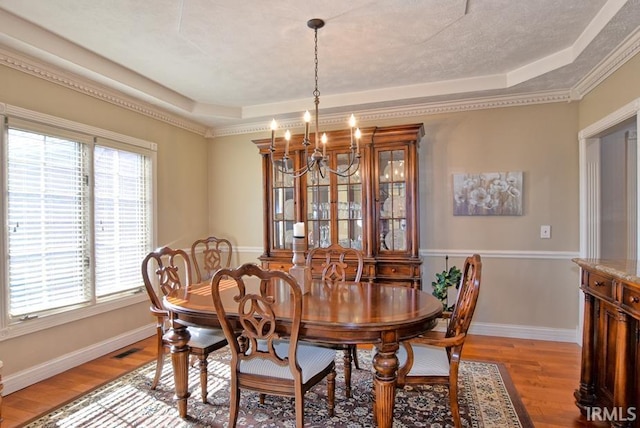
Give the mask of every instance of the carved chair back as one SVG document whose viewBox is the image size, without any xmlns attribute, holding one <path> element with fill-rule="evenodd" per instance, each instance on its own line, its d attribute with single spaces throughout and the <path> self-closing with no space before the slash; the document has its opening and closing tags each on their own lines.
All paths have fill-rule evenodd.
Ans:
<svg viewBox="0 0 640 428">
<path fill-rule="evenodd" d="M 294 278 L 282 271 L 267 271 L 254 264 L 249 263 L 234 269 L 224 268 L 217 271 L 212 278 L 211 287 L 215 309 L 232 352 L 231 369 L 237 372 L 242 361 L 257 358 L 269 360 L 281 366 L 289 365 L 293 377 L 301 382 L 301 371 L 296 362 L 296 353 L 302 313 L 302 291 Z M 277 306 L 281 312 L 281 316 L 290 324 L 290 330 L 286 337 L 289 347 L 287 356 L 278 355 L 274 349 L 280 341 L 280 319 L 274 311 Z M 237 322 L 228 317 L 220 292 L 222 287 L 226 290 L 234 289 L 233 301 L 237 303 Z M 248 292 L 246 282 L 252 276 L 260 282 L 259 292 Z"/>
<path fill-rule="evenodd" d="M 162 297 L 167 295 L 173 290 L 188 286 L 192 281 L 192 276 L 190 260 L 186 252 L 180 249 L 174 249 L 167 247 L 163 247 L 150 252 L 145 258 L 142 263 L 142 275 L 146 290 L 152 304 L 151 309 L 152 313 L 159 313 L 164 312 L 168 317 L 168 313 L 164 308 L 162 301 Z M 156 289 L 163 294 L 159 296 Z"/>
<path fill-rule="evenodd" d="M 306 265 L 311 268 L 312 276 L 328 281 L 335 282 L 342 282 L 349 280 L 359 282 L 362 275 L 364 263 L 364 258 L 362 252 L 353 248 L 342 247 L 337 243 L 325 248 L 313 248 L 308 252 L 306 260 Z M 317 263 L 321 263 L 318 269 Z"/>
<path fill-rule="evenodd" d="M 454 337 L 461 334 L 466 334 L 469 328 L 475 310 L 480 288 L 482 263 L 479 255 L 475 254 L 466 258 L 464 264 L 460 287 L 455 305 L 450 318 L 447 330 L 446 337 Z"/>
<path fill-rule="evenodd" d="M 233 248 L 231 242 L 226 239 L 212 236 L 207 238 L 196 240 L 191 247 L 191 256 L 193 263 L 195 274 L 195 278 L 196 282 L 208 281 L 218 269 L 230 267 L 231 263 L 232 253 Z"/>
</svg>

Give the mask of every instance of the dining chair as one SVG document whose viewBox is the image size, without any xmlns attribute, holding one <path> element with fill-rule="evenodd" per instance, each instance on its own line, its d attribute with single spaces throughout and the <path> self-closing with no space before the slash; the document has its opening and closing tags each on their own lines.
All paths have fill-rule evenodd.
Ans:
<svg viewBox="0 0 640 428">
<path fill-rule="evenodd" d="M 263 404 L 265 394 L 295 397 L 296 427 L 302 427 L 304 423 L 304 393 L 327 377 L 327 397 L 329 414 L 333 416 L 335 396 L 335 351 L 305 343 L 299 340 L 303 305 L 301 288 L 294 278 L 285 272 L 264 270 L 254 264 L 249 263 L 234 269 L 224 268 L 217 271 L 211 280 L 211 289 L 214 306 L 231 349 L 231 389 L 229 426 L 235 427 L 238 416 L 241 388 L 257 391 Z M 246 283 L 252 279 L 260 282 L 259 292 L 253 293 L 247 290 Z M 237 315 L 230 315 L 224 303 L 237 305 Z M 225 301 L 220 293 L 224 289 Z M 276 308 L 281 312 L 277 316 Z"/>
<path fill-rule="evenodd" d="M 149 253 L 142 262 L 142 274 L 146 290 L 151 302 L 150 311 L 156 318 L 157 355 L 155 376 L 150 389 L 156 389 L 163 367 L 165 359 L 165 352 L 170 346 L 167 336 L 170 325 L 170 313 L 164 308 L 161 296 L 165 296 L 173 290 L 184 287 L 188 287 L 191 283 L 191 269 L 189 257 L 184 250 L 161 247 Z M 207 358 L 209 354 L 227 345 L 227 341 L 221 329 L 191 327 L 187 328 L 191 336 L 188 343 L 189 353 L 199 359 L 200 379 L 203 404 L 207 402 Z M 161 295 L 156 291 L 160 291 Z"/>
<path fill-rule="evenodd" d="M 197 283 L 210 280 L 217 269 L 230 267 L 233 248 L 231 242 L 227 239 L 211 236 L 206 238 L 197 240 L 191 245 L 191 257 L 195 273 L 195 278 Z"/>
<path fill-rule="evenodd" d="M 317 247 L 309 250 L 306 260 L 306 264 L 311 270 L 312 277 L 321 279 L 331 283 L 338 283 L 348 281 L 346 280 L 357 282 L 361 280 L 364 264 L 364 257 L 362 252 L 352 248 L 344 247 L 338 244 L 334 244 L 328 247 Z M 351 398 L 351 386 L 352 364 L 358 369 L 360 369 L 356 345 L 323 344 L 331 348 L 344 351 L 344 362 L 345 394 L 347 398 Z"/>
<path fill-rule="evenodd" d="M 463 274 L 455 305 L 449 316 L 446 332 L 439 332 L 431 331 L 423 335 L 408 341 L 402 342 L 397 354 L 399 363 L 397 386 L 402 386 L 408 384 L 431 384 L 435 383 L 447 385 L 449 390 L 450 406 L 455 427 L 461 427 L 458 399 L 458 375 L 461 353 L 474 312 L 479 294 L 482 265 L 481 258 L 478 253 L 466 258 L 463 269 Z"/>
</svg>

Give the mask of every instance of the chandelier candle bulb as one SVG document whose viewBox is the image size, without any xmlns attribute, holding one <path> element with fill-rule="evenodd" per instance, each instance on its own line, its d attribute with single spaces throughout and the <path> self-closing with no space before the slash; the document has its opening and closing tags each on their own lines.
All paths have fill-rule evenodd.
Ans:
<svg viewBox="0 0 640 428">
<path fill-rule="evenodd" d="M 274 150 L 275 148 L 275 131 L 277 127 L 277 123 L 276 123 L 275 119 L 272 119 L 271 126 L 271 149 Z"/>
<path fill-rule="evenodd" d="M 360 148 L 359 144 L 361 136 L 361 132 L 359 128 L 357 128 L 355 133 L 357 148 L 357 155 L 361 154 L 360 153 Z"/>
<path fill-rule="evenodd" d="M 309 126 L 311 118 L 309 111 L 307 110 L 304 115 L 305 129 L 304 139 L 307 140 L 308 140 L 309 136 Z"/>
<path fill-rule="evenodd" d="M 355 117 L 352 113 L 349 119 L 350 133 L 350 148 L 353 149 L 354 147 L 354 129 L 356 122 Z"/>
<path fill-rule="evenodd" d="M 321 138 L 323 146 L 323 158 L 326 158 L 326 152 L 327 136 L 324 132 Z"/>
<path fill-rule="evenodd" d="M 289 130 L 288 129 L 285 133 L 285 156 L 289 157 L 288 156 L 289 152 L 289 143 L 291 138 L 291 134 Z"/>
<path fill-rule="evenodd" d="M 294 224 L 293 229 L 293 236 L 301 238 L 305 237 L 305 226 L 304 222 L 299 222 Z"/>
</svg>

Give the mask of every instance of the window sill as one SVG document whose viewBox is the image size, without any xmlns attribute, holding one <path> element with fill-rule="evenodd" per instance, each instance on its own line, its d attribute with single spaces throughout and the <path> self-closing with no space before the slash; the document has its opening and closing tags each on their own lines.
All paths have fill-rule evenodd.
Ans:
<svg viewBox="0 0 640 428">
<path fill-rule="evenodd" d="M 111 311 L 143 302 L 148 300 L 146 293 L 140 293 L 134 295 L 99 303 L 94 305 L 36 319 L 16 323 L 0 331 L 0 341 L 6 340 L 33 333 L 46 329 L 58 326 Z"/>
</svg>

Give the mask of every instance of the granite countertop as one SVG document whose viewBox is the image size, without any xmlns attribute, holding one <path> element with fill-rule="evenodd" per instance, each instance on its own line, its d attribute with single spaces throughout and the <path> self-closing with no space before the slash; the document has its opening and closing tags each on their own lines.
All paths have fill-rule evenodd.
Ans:
<svg viewBox="0 0 640 428">
<path fill-rule="evenodd" d="M 625 260 L 603 259 L 587 259 L 575 258 L 571 260 L 576 263 L 581 267 L 592 269 L 615 277 L 625 281 L 637 284 L 640 284 L 640 263 L 636 260 Z"/>
</svg>

